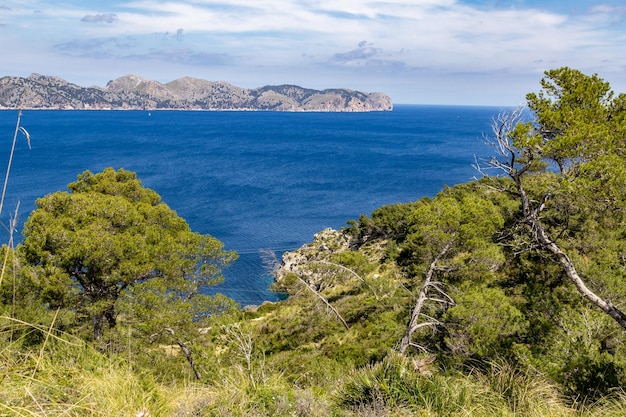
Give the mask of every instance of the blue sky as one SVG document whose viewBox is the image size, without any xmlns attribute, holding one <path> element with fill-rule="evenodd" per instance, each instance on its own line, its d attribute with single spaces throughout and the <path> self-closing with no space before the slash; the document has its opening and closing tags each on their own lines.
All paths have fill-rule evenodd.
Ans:
<svg viewBox="0 0 626 417">
<path fill-rule="evenodd" d="M 3 52 L 0 75 L 27 76 L 32 73 L 56 75 L 76 84 L 105 86 L 108 81 L 126 74 L 133 74 L 165 83 L 184 76 L 227 82 L 247 88 L 273 84 L 294 84 L 317 89 L 340 87 L 369 92 L 381 91 L 390 95 L 395 103 L 440 104 L 513 105 L 523 104 L 525 93 L 537 90 L 544 70 L 567 66 L 598 75 L 608 81 L 616 92 L 626 92 L 626 7 L 622 0 L 591 1 L 577 0 L 277 0 L 107 0 L 0 0 L 0 47 Z"/>
</svg>

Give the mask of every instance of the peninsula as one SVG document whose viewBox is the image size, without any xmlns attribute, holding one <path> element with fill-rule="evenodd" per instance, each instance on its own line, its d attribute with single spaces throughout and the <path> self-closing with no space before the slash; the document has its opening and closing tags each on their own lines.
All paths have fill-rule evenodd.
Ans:
<svg viewBox="0 0 626 417">
<path fill-rule="evenodd" d="M 393 107 L 391 98 L 383 93 L 366 93 L 345 89 L 314 90 L 292 85 L 267 86 L 253 89 L 241 88 L 222 81 L 215 82 L 189 77 L 184 77 L 164 84 L 134 75 L 126 75 L 108 82 L 106 87 L 84 87 L 70 83 L 59 77 L 36 74 L 25 77 L 7 76 L 0 78 L 0 109 L 43 109 L 146 110 L 236 110 L 338 112 L 392 111 Z"/>
</svg>

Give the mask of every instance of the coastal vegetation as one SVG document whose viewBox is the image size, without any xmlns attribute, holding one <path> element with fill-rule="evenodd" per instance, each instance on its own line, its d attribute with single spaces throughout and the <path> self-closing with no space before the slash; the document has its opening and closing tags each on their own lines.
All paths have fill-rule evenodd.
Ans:
<svg viewBox="0 0 626 417">
<path fill-rule="evenodd" d="M 241 308 L 224 296 L 203 297 L 200 288 L 220 281 L 221 271 L 236 258 L 213 237 L 194 233 L 153 191 L 143 187 L 135 174 L 121 169 L 81 173 L 68 190 L 42 197 L 25 225 L 23 244 L 2 247 L 3 270 L 0 279 L 0 415 L 49 416 L 542 416 L 622 416 L 626 414 L 626 249 L 624 238 L 626 234 L 626 95 L 613 93 L 607 81 L 566 67 L 545 72 L 539 92 L 529 94 L 527 108 L 499 114 L 486 141 L 493 145 L 493 156 L 475 163 L 482 178 L 409 203 L 384 206 L 351 222 L 342 230 L 323 230 L 310 243 L 279 258 L 266 252 L 267 270 L 275 276 L 274 290 L 289 295 L 284 301 Z"/>
</svg>

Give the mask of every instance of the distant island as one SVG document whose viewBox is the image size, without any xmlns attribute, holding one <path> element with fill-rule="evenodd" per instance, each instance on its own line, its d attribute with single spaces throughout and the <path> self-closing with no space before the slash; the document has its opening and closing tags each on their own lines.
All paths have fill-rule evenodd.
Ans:
<svg viewBox="0 0 626 417">
<path fill-rule="evenodd" d="M 241 88 L 222 81 L 215 82 L 188 77 L 184 77 L 164 84 L 155 81 L 147 80 L 135 75 L 126 75 L 108 82 L 106 87 L 82 87 L 55 76 L 33 74 L 28 77 L 7 76 L 0 78 L 0 109 L 62 109 L 67 110 L 80 109 L 109 110 L 223 110 L 341 112 L 391 111 L 393 107 L 391 98 L 383 93 L 366 93 L 344 89 L 313 90 L 293 85 L 268 86 L 252 89 Z"/>
</svg>

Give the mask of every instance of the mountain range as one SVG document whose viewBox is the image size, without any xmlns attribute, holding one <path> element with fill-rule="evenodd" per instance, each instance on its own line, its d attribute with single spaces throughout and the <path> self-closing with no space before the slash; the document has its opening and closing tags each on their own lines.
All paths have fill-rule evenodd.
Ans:
<svg viewBox="0 0 626 417">
<path fill-rule="evenodd" d="M 107 83 L 106 87 L 82 87 L 55 76 L 32 74 L 26 77 L 7 76 L 0 78 L 0 109 L 71 109 L 184 110 L 249 110 L 282 111 L 350 112 L 391 111 L 393 107 L 391 98 L 383 93 L 366 93 L 345 89 L 314 90 L 293 85 L 266 86 L 252 89 L 241 88 L 222 81 L 215 82 L 189 77 L 184 77 L 164 84 L 156 81 L 148 80 L 135 75 L 125 75 Z"/>
</svg>

